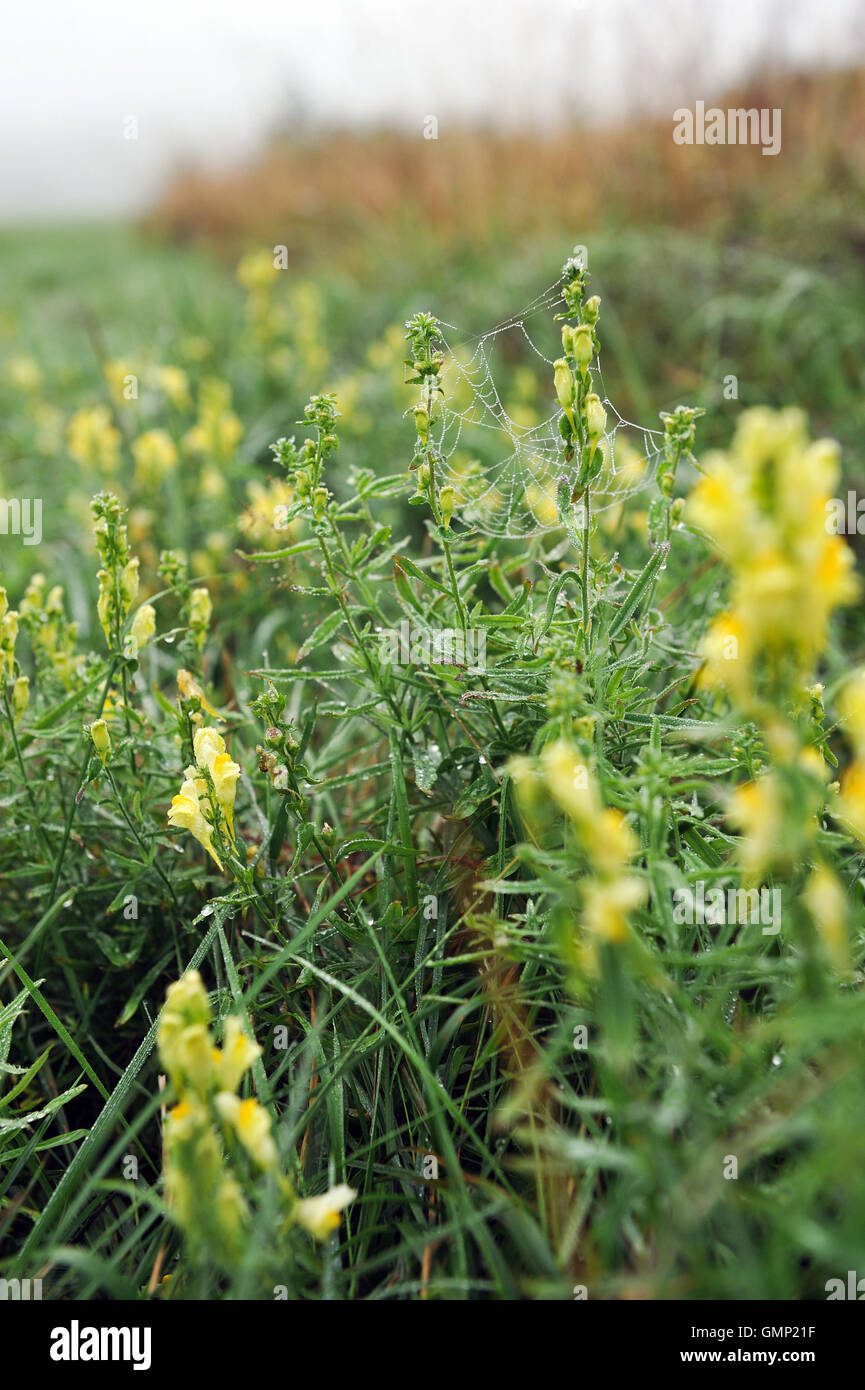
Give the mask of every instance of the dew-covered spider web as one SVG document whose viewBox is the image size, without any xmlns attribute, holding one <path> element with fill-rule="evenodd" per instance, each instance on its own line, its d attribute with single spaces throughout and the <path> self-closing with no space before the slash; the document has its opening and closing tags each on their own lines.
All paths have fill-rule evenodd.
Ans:
<svg viewBox="0 0 865 1390">
<path fill-rule="evenodd" d="M 445 395 L 435 408 L 431 432 L 444 462 L 442 481 L 455 489 L 459 519 L 488 535 L 523 538 L 559 524 L 556 499 L 559 480 L 564 476 L 573 489 L 579 460 L 565 461 L 559 425 L 561 414 L 553 388 L 554 359 L 561 356 L 560 325 L 554 322 L 554 314 L 562 309 L 563 276 L 518 313 L 475 338 L 460 339 L 457 327 L 440 321 L 439 332 L 444 360 L 441 374 Z M 663 443 L 663 433 L 626 421 L 607 396 L 598 359 L 593 365 L 594 386 L 607 412 L 607 427 L 602 443 L 603 465 L 591 485 L 591 513 L 619 506 L 651 481 Z M 598 329 L 603 343 L 603 309 Z M 582 526 L 578 506 L 574 518 Z"/>
</svg>

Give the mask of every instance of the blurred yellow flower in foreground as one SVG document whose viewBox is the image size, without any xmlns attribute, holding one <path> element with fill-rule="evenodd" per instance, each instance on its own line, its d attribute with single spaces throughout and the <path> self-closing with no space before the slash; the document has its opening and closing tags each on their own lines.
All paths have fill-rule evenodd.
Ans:
<svg viewBox="0 0 865 1390">
<path fill-rule="evenodd" d="M 318 1240 L 323 1240 L 340 1225 L 340 1213 L 356 1197 L 356 1191 L 345 1184 L 341 1184 L 321 1195 L 299 1200 L 293 1210 L 293 1219 L 303 1226 Z"/>
<path fill-rule="evenodd" d="M 742 413 L 729 453 L 711 454 L 706 460 L 706 473 L 687 500 L 686 517 L 712 537 L 723 552 L 733 577 L 729 610 L 712 624 L 703 642 L 703 683 L 727 687 L 744 706 L 764 678 L 771 686 L 801 682 L 826 646 L 829 620 L 836 607 L 853 601 L 859 591 L 852 552 L 841 537 L 827 532 L 825 508 L 839 477 L 838 450 L 831 441 L 808 442 L 805 415 L 795 408 L 776 412 L 759 407 Z"/>
</svg>

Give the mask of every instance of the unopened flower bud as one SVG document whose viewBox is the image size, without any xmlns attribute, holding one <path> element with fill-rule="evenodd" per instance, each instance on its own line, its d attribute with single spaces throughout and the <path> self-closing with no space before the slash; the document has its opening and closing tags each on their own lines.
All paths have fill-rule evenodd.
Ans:
<svg viewBox="0 0 865 1390">
<path fill-rule="evenodd" d="M 325 486 L 321 485 L 313 489 L 312 498 L 312 509 L 315 520 L 319 522 L 323 520 L 328 500 L 328 491 Z"/>
<path fill-rule="evenodd" d="M 570 415 L 576 396 L 576 383 L 566 359 L 560 357 L 554 364 L 554 382 L 556 394 L 560 405 L 565 412 Z"/>
<path fill-rule="evenodd" d="M 16 721 L 27 708 L 29 703 L 29 677 L 20 675 L 14 682 L 12 694 L 12 707 L 14 717 Z"/>
<path fill-rule="evenodd" d="M 414 408 L 414 417 L 418 436 L 425 445 L 428 442 L 430 421 L 428 412 L 421 404 Z"/>
<path fill-rule="evenodd" d="M 569 355 L 574 358 L 580 369 L 581 375 L 585 378 L 588 366 L 594 355 L 594 347 L 591 327 L 587 324 L 581 324 L 575 327 L 568 326 L 563 331 L 563 342 Z M 566 332 L 568 336 L 565 342 Z"/>
<path fill-rule="evenodd" d="M 597 394 L 592 392 L 585 397 L 585 421 L 590 443 L 596 443 L 603 436 L 607 419 L 607 414 Z"/>
<path fill-rule="evenodd" d="M 111 752 L 111 741 L 108 727 L 104 719 L 97 719 L 90 727 L 90 736 L 104 767 Z"/>
</svg>

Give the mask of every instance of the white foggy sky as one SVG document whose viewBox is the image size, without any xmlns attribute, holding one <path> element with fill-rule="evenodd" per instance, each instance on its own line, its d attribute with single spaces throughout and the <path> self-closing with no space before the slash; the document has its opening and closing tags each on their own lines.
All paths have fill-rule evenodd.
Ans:
<svg viewBox="0 0 865 1390">
<path fill-rule="evenodd" d="M 391 123 L 420 131 L 424 115 L 436 114 L 441 138 L 458 123 L 553 125 L 569 112 L 603 121 L 649 105 L 661 110 L 713 98 L 763 56 L 804 66 L 856 62 L 865 54 L 865 6 L 858 0 L 570 0 L 276 0 L 29 0 L 0 1 L 0 220 L 134 212 L 144 208 L 171 172 L 183 163 L 236 164 L 261 146 L 270 131 L 290 118 L 310 125 Z M 123 119 L 133 114 L 139 121 L 138 141 L 123 139 Z"/>
</svg>

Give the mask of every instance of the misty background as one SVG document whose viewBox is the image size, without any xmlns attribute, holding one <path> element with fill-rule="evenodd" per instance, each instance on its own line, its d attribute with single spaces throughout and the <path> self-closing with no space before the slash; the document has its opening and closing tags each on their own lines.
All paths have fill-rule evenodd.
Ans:
<svg viewBox="0 0 865 1390">
<path fill-rule="evenodd" d="M 0 20 L 0 218 L 7 222 L 132 214 L 145 210 L 171 177 L 184 170 L 231 168 L 251 158 L 279 131 L 391 127 L 421 135 L 425 116 L 436 115 L 440 138 L 460 127 L 555 129 L 570 119 L 606 123 L 722 97 L 727 87 L 756 71 L 828 67 L 855 63 L 865 52 L 865 11 L 860 0 L 724 0 L 711 6 L 692 0 L 550 0 L 529 10 L 523 0 L 444 0 L 420 5 L 390 0 L 196 0 L 155 0 L 135 6 L 96 0 L 72 9 L 65 0 L 47 0 L 36 9 L 7 11 Z"/>
</svg>

